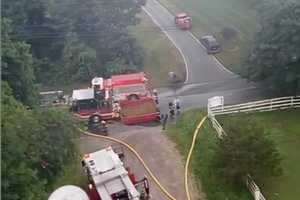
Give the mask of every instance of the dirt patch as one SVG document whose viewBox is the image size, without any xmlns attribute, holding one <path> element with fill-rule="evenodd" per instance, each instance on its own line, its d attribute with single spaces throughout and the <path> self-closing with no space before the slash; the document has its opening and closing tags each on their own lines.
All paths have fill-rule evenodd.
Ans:
<svg viewBox="0 0 300 200">
<path fill-rule="evenodd" d="M 182 200 L 186 199 L 184 188 L 184 169 L 182 161 L 182 158 L 172 142 L 161 132 L 161 126 L 153 127 L 147 127 L 133 126 L 124 132 L 124 127 L 114 127 L 111 129 L 110 136 L 121 139 L 134 147 L 138 151 L 157 178 L 158 178 L 163 186 L 178 200 Z M 113 143 L 103 141 L 103 140 L 91 137 L 84 136 L 78 141 L 78 145 L 82 153 L 86 153 L 95 151 Z M 135 174 L 137 179 L 141 179 L 146 173 L 143 167 L 131 153 L 130 153 L 124 148 L 126 156 L 125 162 Z M 150 181 L 152 200 L 160 200 L 167 199 L 157 188 L 152 181 Z M 199 199 L 199 193 L 191 177 L 192 186 L 190 187 L 193 194 L 193 199 Z"/>
</svg>

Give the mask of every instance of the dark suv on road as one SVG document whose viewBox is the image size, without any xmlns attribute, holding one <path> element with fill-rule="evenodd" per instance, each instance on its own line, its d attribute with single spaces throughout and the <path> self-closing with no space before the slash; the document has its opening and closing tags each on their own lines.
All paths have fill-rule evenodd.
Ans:
<svg viewBox="0 0 300 200">
<path fill-rule="evenodd" d="M 211 35 L 208 35 L 201 37 L 199 41 L 200 41 L 203 46 L 205 47 L 208 54 L 213 54 L 220 53 L 221 51 L 221 46 L 217 41 L 215 37 Z"/>
</svg>

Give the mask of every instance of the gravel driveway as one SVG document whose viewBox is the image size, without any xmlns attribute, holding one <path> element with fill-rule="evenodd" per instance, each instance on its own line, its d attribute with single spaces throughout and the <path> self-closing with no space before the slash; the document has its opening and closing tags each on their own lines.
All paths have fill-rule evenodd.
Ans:
<svg viewBox="0 0 300 200">
<path fill-rule="evenodd" d="M 121 139 L 134 147 L 137 152 L 141 155 L 152 171 L 160 181 L 163 186 L 178 200 L 185 200 L 186 198 L 184 187 L 184 165 L 182 161 L 182 157 L 176 149 L 175 144 L 171 142 L 161 130 L 160 126 L 145 127 L 143 126 L 126 126 L 116 123 L 110 127 L 109 134 L 116 138 Z M 100 149 L 108 145 L 116 145 L 109 142 L 104 142 L 103 140 L 87 136 L 83 136 L 78 143 L 82 153 L 92 152 Z M 146 173 L 143 167 L 131 153 L 125 150 L 125 154 L 126 158 L 125 162 L 128 167 L 129 165 L 131 169 L 135 174 L 137 179 L 141 179 Z M 157 188 L 151 180 L 150 183 L 150 192 L 153 200 L 160 200 L 167 199 Z M 204 199 L 199 197 L 199 193 L 192 178 L 190 180 L 191 184 L 190 188 L 193 195 L 193 200 L 200 199 Z"/>
</svg>

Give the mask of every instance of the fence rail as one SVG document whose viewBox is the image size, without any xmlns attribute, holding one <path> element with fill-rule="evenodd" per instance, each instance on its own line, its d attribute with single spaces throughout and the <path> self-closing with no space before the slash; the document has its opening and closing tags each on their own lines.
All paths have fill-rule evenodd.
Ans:
<svg viewBox="0 0 300 200">
<path fill-rule="evenodd" d="M 296 108 L 300 107 L 300 96 L 291 96 L 287 97 L 283 97 L 263 100 L 250 102 L 240 104 L 223 106 L 224 100 L 222 96 L 220 100 L 218 106 L 212 107 L 208 102 L 208 116 L 213 126 L 217 133 L 219 138 L 222 139 L 226 134 L 224 130 L 220 124 L 215 117 L 217 115 L 222 115 L 239 113 L 260 112 L 292 108 Z M 266 200 L 259 188 L 253 180 L 250 175 L 247 175 L 246 185 L 249 190 L 253 196 L 255 200 Z"/>
<path fill-rule="evenodd" d="M 261 192 L 259 188 L 253 180 L 250 175 L 248 175 L 246 181 L 246 185 L 249 190 L 253 196 L 255 200 L 266 200 L 262 193 Z"/>
<path fill-rule="evenodd" d="M 211 114 L 215 116 L 218 115 L 232 114 L 246 112 L 261 111 L 271 111 L 280 109 L 295 108 L 300 107 L 300 96 L 291 96 L 289 97 L 285 97 L 269 99 L 260 101 L 256 101 L 245 103 L 233 105 L 221 106 L 210 108 L 209 109 Z"/>
</svg>

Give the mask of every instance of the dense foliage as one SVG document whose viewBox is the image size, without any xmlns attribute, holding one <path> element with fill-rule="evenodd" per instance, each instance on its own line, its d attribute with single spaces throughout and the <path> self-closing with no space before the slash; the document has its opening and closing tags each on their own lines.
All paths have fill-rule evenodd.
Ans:
<svg viewBox="0 0 300 200">
<path fill-rule="evenodd" d="M 253 80 L 260 80 L 264 82 L 269 86 L 274 89 L 280 94 L 286 95 L 289 94 L 300 94 L 300 37 L 300 1 L 289 0 L 285 1 L 279 0 L 275 1 L 271 0 L 263 0 L 265 1 L 256 2 L 256 6 L 260 14 L 260 27 L 257 33 L 254 45 L 249 60 L 246 75 Z"/>
<path fill-rule="evenodd" d="M 46 199 L 49 192 L 53 190 L 52 186 L 58 178 L 66 171 L 65 167 L 77 157 L 73 141 L 77 134 L 72 118 L 67 112 L 55 109 L 42 109 L 38 107 L 38 95 L 39 85 L 46 86 L 59 86 L 76 82 L 88 81 L 95 76 L 104 76 L 116 73 L 139 70 L 143 63 L 143 52 L 136 42 L 127 32 L 127 27 L 139 22 L 135 16 L 140 9 L 133 0 L 115 0 L 111 1 L 101 0 L 67 0 L 63 1 L 57 0 L 21 0 L 13 1 L 7 0 L 2 2 L 1 11 L 1 64 L 2 68 L 1 83 L 1 114 L 2 118 L 1 125 L 1 157 L 2 198 L 8 200 L 17 200 Z"/>
<path fill-rule="evenodd" d="M 143 52 L 136 40 L 129 35 L 127 29 L 128 26 L 137 24 L 140 21 L 134 16 L 141 10 L 133 0 L 115 0 L 111 1 L 101 0 L 67 0 L 63 1 L 55 0 L 45 0 L 41 1 L 29 0 L 7 1 L 3 1 L 2 10 L 2 19 L 6 18 L 11 20 L 9 40 L 17 41 L 21 41 L 29 56 L 31 48 L 32 56 L 25 64 L 33 66 L 30 70 L 34 72 L 37 82 L 46 85 L 51 85 L 67 84 L 77 81 L 85 81 L 96 75 L 105 76 L 110 74 L 137 70 L 143 65 Z M 14 63 L 8 63 L 10 69 L 15 67 Z"/>
<path fill-rule="evenodd" d="M 67 113 L 53 109 L 45 110 L 33 110 L 29 111 L 25 109 L 23 105 L 14 99 L 12 95 L 12 91 L 6 82 L 2 82 L 1 95 L 1 114 L 2 118 L 1 127 L 1 154 L 2 158 L 1 167 L 1 182 L 2 198 L 7 200 L 30 199 L 46 199 L 46 196 L 51 189 L 51 184 L 59 176 L 66 165 L 75 158 L 76 152 L 72 141 L 76 136 L 76 130 L 71 119 Z"/>
<path fill-rule="evenodd" d="M 33 59 L 30 50 L 30 46 L 24 42 L 20 41 L 14 41 L 10 39 L 9 34 L 11 33 L 10 24 L 10 20 L 3 19 L 1 29 L 2 29 L 1 42 L 2 51 L 1 58 L 1 63 L 2 75 L 1 79 L 7 81 L 11 88 L 14 96 L 19 100 L 28 105 L 32 105 L 36 103 L 37 97 L 37 89 L 35 86 L 35 78 L 33 68 Z"/>
<path fill-rule="evenodd" d="M 240 119 L 227 124 L 223 127 L 227 134 L 224 138 L 218 141 L 216 152 L 213 163 L 214 170 L 223 179 L 224 183 L 235 185 L 240 185 L 245 183 L 246 177 L 249 173 L 257 182 L 261 182 L 272 176 L 276 176 L 281 174 L 281 158 L 273 140 L 270 140 L 262 127 L 258 126 L 255 122 L 247 120 L 242 120 Z"/>
</svg>

